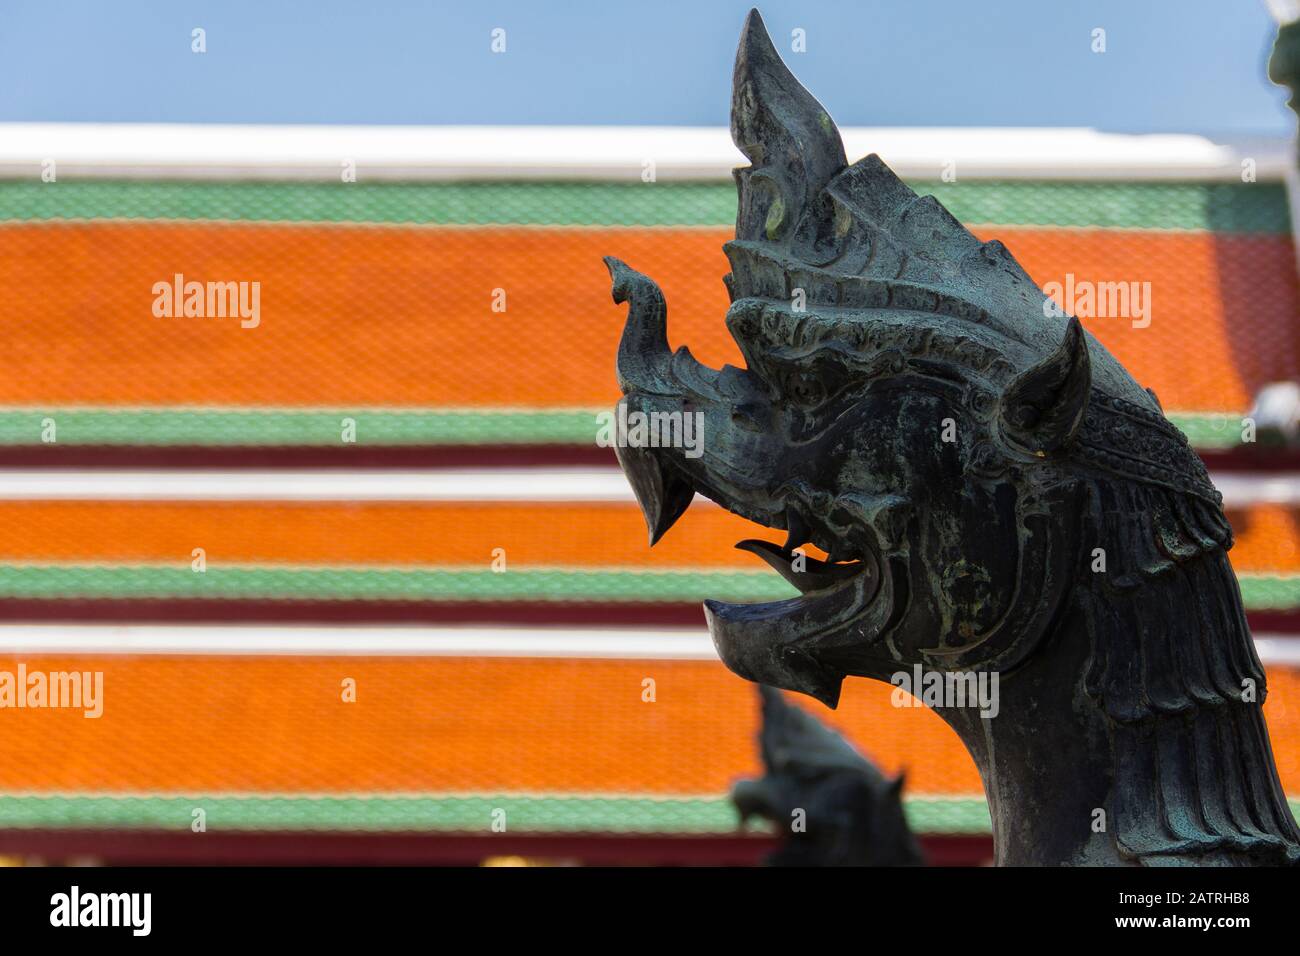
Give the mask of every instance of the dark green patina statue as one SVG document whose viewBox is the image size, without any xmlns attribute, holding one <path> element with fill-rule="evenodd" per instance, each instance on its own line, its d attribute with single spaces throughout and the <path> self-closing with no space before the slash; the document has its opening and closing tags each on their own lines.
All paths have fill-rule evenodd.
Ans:
<svg viewBox="0 0 1300 956">
<path fill-rule="evenodd" d="M 1266 687 L 1227 554 L 1232 535 L 1204 466 L 1156 402 L 1074 318 L 1060 317 L 1002 243 L 978 241 L 932 197 L 919 197 L 874 154 L 849 165 L 833 120 L 782 64 L 755 12 L 746 23 L 735 66 L 731 135 L 752 165 L 736 171 L 739 201 L 735 240 L 724 246 L 730 261 L 728 326 L 748 365 L 714 370 L 667 346 L 665 300 L 653 281 L 610 259 L 615 301 L 631 303 L 616 366 L 629 411 L 703 416 L 703 451 L 626 445 L 617 451 L 656 541 L 683 514 L 696 492 L 763 526 L 787 530 L 786 542 L 741 541 L 802 592 L 790 600 L 753 605 L 706 602 L 708 624 L 721 659 L 741 677 L 810 695 L 834 707 L 846 675 L 886 680 L 918 671 L 948 683 L 934 709 L 958 732 L 982 774 L 1000 864 L 1284 864 L 1300 858 L 1300 839 L 1277 776 L 1262 710 Z M 979 679 L 994 682 L 997 708 L 980 708 L 953 692 Z M 809 541 L 829 554 L 822 562 L 794 550 Z"/>
<path fill-rule="evenodd" d="M 790 704 L 779 690 L 760 684 L 763 720 L 758 742 L 765 772 L 762 778 L 739 781 L 730 794 L 743 822 L 755 816 L 773 823 L 781 843 L 765 862 L 773 866 L 915 866 L 925 862 L 906 820 L 901 798 L 904 776 L 889 779 L 842 737 L 803 710 Z"/>
<path fill-rule="evenodd" d="M 1300 19 L 1281 25 L 1273 47 L 1268 65 L 1268 74 L 1273 83 L 1290 88 L 1292 94 L 1288 104 L 1300 117 Z"/>
</svg>

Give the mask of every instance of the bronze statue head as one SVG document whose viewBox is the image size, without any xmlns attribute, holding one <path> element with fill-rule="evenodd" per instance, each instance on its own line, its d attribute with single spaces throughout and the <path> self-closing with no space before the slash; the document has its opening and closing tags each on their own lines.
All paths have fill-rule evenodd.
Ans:
<svg viewBox="0 0 1300 956">
<path fill-rule="evenodd" d="M 1074 731 L 1108 780 L 1092 800 L 1125 818 L 1118 854 L 1129 857 L 1189 846 L 1242 848 L 1255 840 L 1227 824 L 1167 839 L 1154 836 L 1129 803 L 1154 797 L 1150 781 L 1124 792 L 1121 778 L 1141 765 L 1153 732 L 1202 710 L 1260 727 L 1264 682 L 1227 557 L 1232 535 L 1205 467 L 1157 403 L 1077 321 L 1060 313 L 1000 242 L 980 242 L 931 196 L 920 197 L 873 154 L 850 165 L 831 117 L 782 64 L 755 11 L 745 25 L 735 66 L 731 131 L 751 165 L 735 171 L 739 201 L 735 239 L 724 246 L 731 265 L 727 325 L 747 365 L 714 370 L 667 346 L 665 300 L 653 281 L 610 259 L 615 301 L 631 302 L 616 367 L 628 410 L 702 416 L 704 445 L 696 458 L 672 448 L 618 447 L 619 458 L 647 518 L 652 545 L 683 515 L 696 492 L 761 525 L 787 531 L 786 542 L 741 541 L 798 589 L 800 596 L 764 604 L 705 603 L 709 627 L 722 660 L 743 678 L 805 693 L 835 707 L 846 675 L 888 680 L 902 669 L 1000 675 L 1014 706 L 995 722 L 957 709 L 939 711 L 963 736 L 989 782 L 994 731 L 1017 739 L 1035 709 L 1046 733 Z M 1245 728 L 1253 761 L 1267 763 L 1256 800 L 1274 849 L 1295 856 L 1295 834 L 1263 737 Z M 795 551 L 808 541 L 829 554 L 824 562 Z"/>
</svg>

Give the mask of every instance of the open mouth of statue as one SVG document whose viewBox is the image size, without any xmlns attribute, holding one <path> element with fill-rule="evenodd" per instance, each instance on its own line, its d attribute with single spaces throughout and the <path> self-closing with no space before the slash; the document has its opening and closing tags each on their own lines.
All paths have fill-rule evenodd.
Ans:
<svg viewBox="0 0 1300 956">
<path fill-rule="evenodd" d="M 617 448 L 618 457 L 646 518 L 653 545 L 688 508 L 697 490 L 733 513 L 769 528 L 784 528 L 788 534 L 783 545 L 759 538 L 741 540 L 735 547 L 758 556 L 800 592 L 798 596 L 776 601 L 749 604 L 709 600 L 704 605 L 710 632 L 721 660 L 732 670 L 746 679 L 809 694 L 833 708 L 838 701 L 840 686 L 851 658 L 888 632 L 905 591 L 905 578 L 897 561 L 882 558 L 874 548 L 856 547 L 832 537 L 827 529 L 814 527 L 795 502 L 771 512 L 740 503 L 687 476 L 649 449 Z M 810 541 L 827 552 L 830 561 L 804 554 L 800 546 Z"/>
<path fill-rule="evenodd" d="M 859 575 L 878 573 L 878 563 L 874 555 L 857 556 L 838 542 L 813 533 L 808 522 L 794 505 L 787 505 L 783 523 L 787 533 L 786 541 L 781 545 L 762 539 L 745 539 L 736 544 L 737 549 L 750 552 L 762 559 L 804 595 L 826 591 Z M 822 561 L 807 555 L 802 546 L 812 541 L 830 556 L 830 560 Z"/>
</svg>

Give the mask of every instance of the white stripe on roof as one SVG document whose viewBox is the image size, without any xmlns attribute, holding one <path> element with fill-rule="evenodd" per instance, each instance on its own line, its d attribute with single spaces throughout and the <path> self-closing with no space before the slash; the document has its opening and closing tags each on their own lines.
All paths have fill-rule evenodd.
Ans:
<svg viewBox="0 0 1300 956">
<path fill-rule="evenodd" d="M 402 501 L 633 501 L 632 493 L 625 477 L 617 470 L 552 469 L 430 470 L 348 470 L 112 471 L 0 470 L 0 500 L 328 500 L 351 501 L 391 500 Z"/>
<path fill-rule="evenodd" d="M 681 660 L 717 660 L 708 632 L 702 629 L 680 630 L 550 628 L 366 626 L 51 625 L 0 625 L 0 653 L 137 654 L 187 655 L 446 656 Z"/>
<path fill-rule="evenodd" d="M 179 625 L 0 625 L 0 654 L 69 654 L 213 656 L 437 656 L 672 660 L 718 660 L 712 641 L 705 629 L 494 627 Z M 1262 662 L 1277 666 L 1300 666 L 1300 636 L 1260 634 L 1255 643 Z"/>
<path fill-rule="evenodd" d="M 518 501 L 633 502 L 632 490 L 623 474 L 615 468 L 522 468 L 475 470 L 439 469 L 415 470 L 240 470 L 212 471 L 166 470 L 157 471 L 29 469 L 0 470 L 0 500 L 159 500 Z M 1260 504 L 1300 505 L 1300 474 L 1215 473 L 1211 477 L 1229 506 Z"/>
<path fill-rule="evenodd" d="M 256 126 L 252 125 L 0 123 L 0 178 L 40 178 L 43 161 L 54 160 L 59 177 L 340 179 L 344 161 L 355 163 L 358 179 L 436 180 L 474 178 L 614 179 L 640 182 L 647 161 L 654 161 L 656 179 L 729 179 L 732 167 L 746 164 L 724 127 L 534 126 Z M 1254 160 L 1258 178 L 1278 180 L 1287 168 L 1291 146 L 1285 137 L 1241 138 L 1220 141 L 1194 134 L 1121 134 L 1086 128 L 854 128 L 841 130 L 851 161 L 875 151 L 901 176 L 937 180 L 950 163 L 958 178 L 1136 179 L 1205 179 L 1241 181 L 1243 161 Z"/>
</svg>

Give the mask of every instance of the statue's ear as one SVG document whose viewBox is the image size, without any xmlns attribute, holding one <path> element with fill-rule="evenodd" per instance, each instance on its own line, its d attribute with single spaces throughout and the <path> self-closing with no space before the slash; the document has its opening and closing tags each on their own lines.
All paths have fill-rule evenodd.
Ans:
<svg viewBox="0 0 1300 956">
<path fill-rule="evenodd" d="M 1000 409 L 1002 429 L 1017 445 L 1042 458 L 1062 451 L 1072 442 L 1084 418 L 1091 384 L 1090 362 L 1086 336 L 1077 317 L 1072 317 L 1067 327 L 1064 341 L 1052 354 L 1016 378 L 1003 393 Z"/>
<path fill-rule="evenodd" d="M 906 775 L 907 771 L 904 769 L 899 772 L 898 776 L 889 782 L 889 787 L 892 792 L 900 797 L 905 784 Z"/>
</svg>

